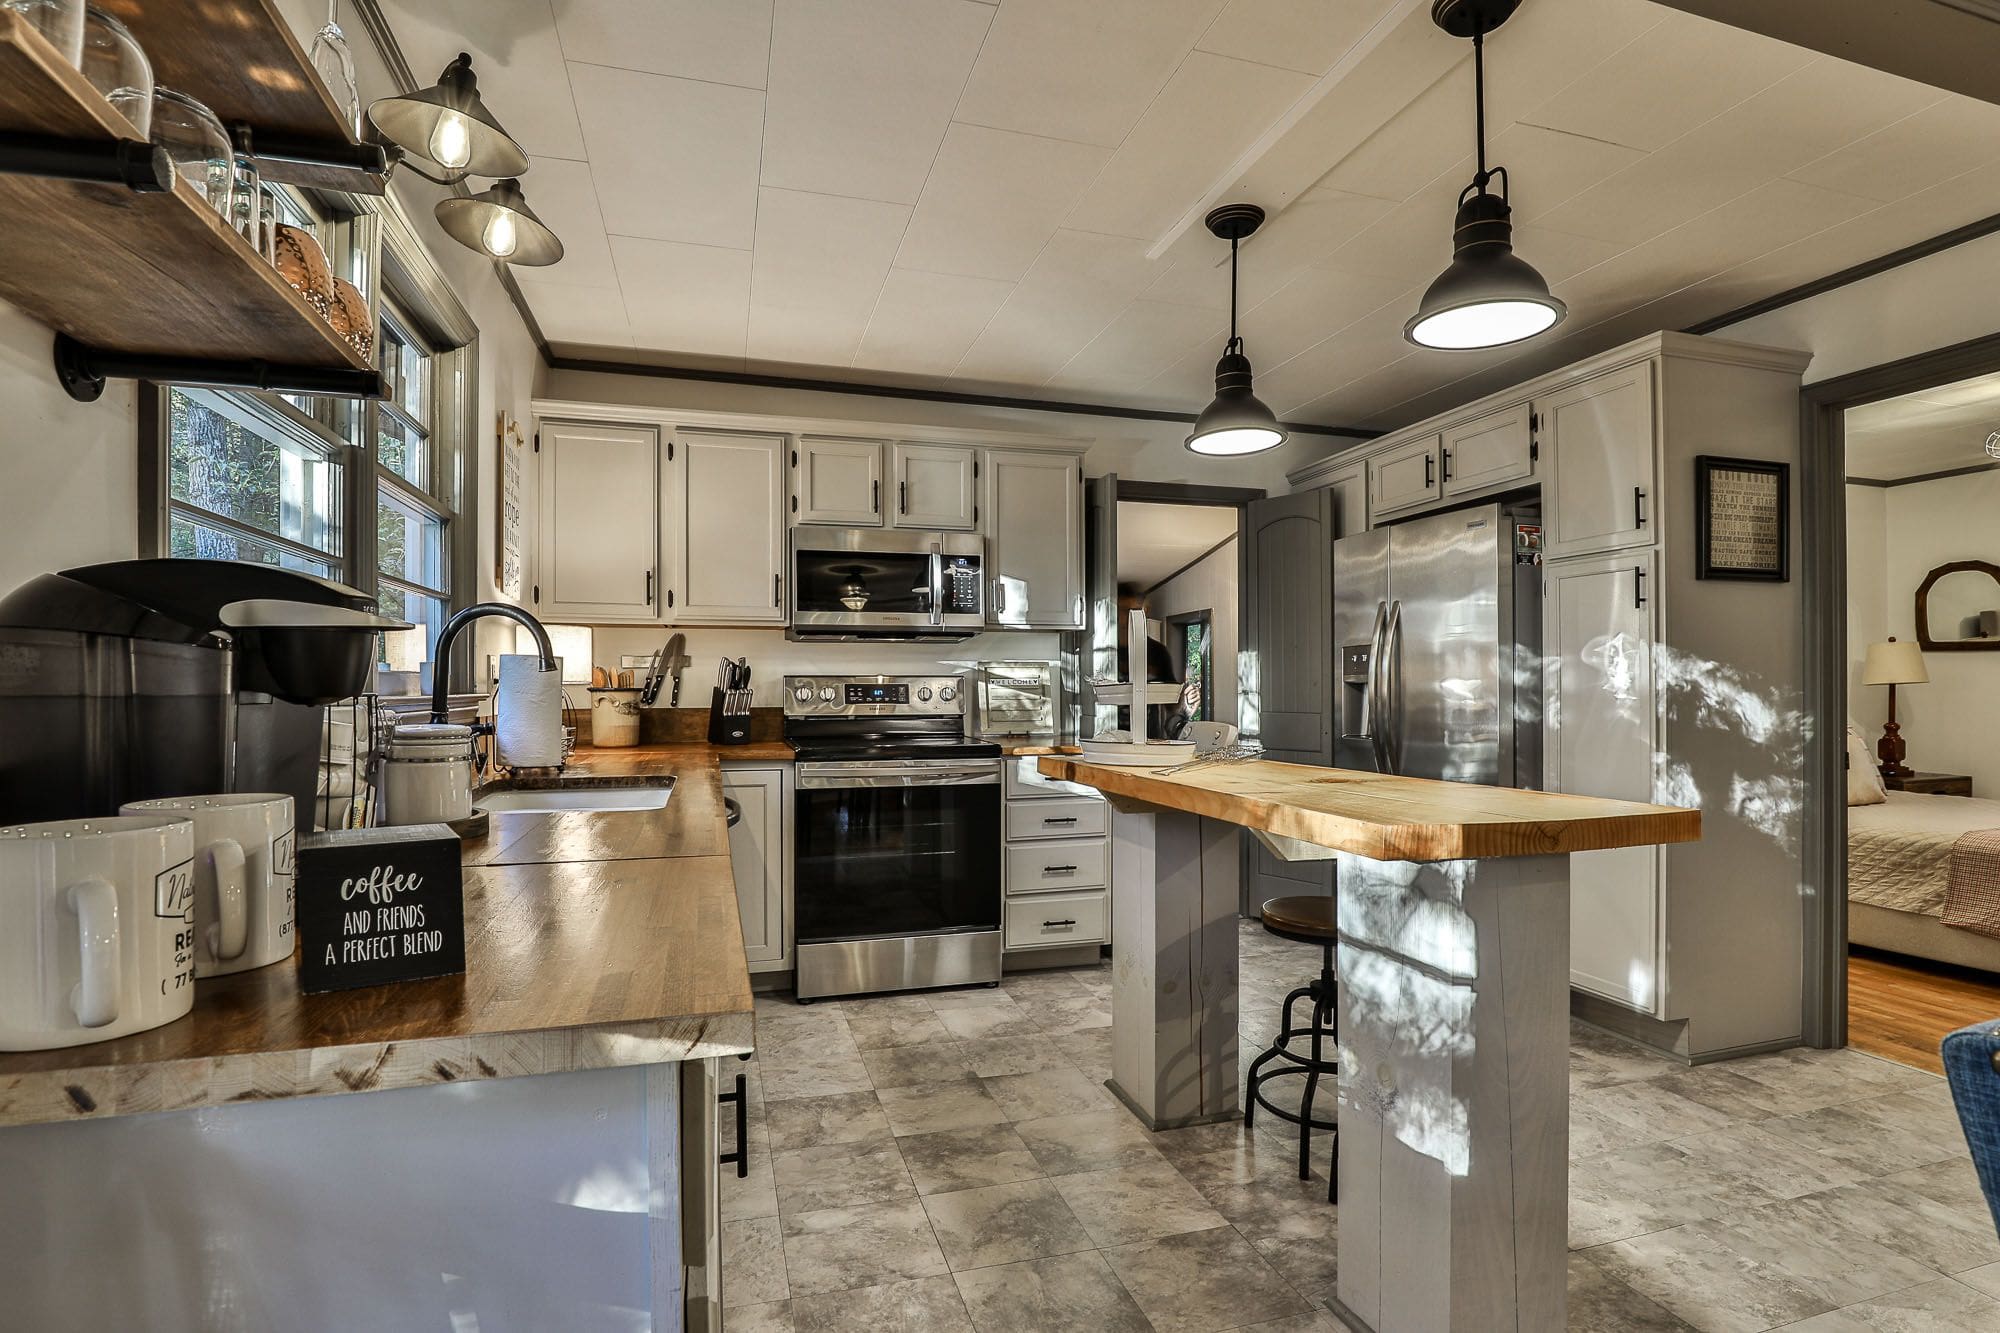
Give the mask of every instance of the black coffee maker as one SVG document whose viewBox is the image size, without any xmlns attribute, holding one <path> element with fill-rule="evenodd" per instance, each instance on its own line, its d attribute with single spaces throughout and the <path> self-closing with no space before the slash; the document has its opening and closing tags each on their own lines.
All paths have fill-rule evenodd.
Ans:
<svg viewBox="0 0 2000 1333">
<path fill-rule="evenodd" d="M 311 828 L 326 703 L 367 691 L 374 670 L 376 633 L 409 626 L 378 615 L 370 598 L 351 587 L 306 574 L 258 564 L 196 559 L 145 559 L 89 566 L 38 576 L 0 601 L 0 824 L 111 815 L 127 801 L 212 792 L 281 792 L 294 796 L 299 829 Z"/>
</svg>

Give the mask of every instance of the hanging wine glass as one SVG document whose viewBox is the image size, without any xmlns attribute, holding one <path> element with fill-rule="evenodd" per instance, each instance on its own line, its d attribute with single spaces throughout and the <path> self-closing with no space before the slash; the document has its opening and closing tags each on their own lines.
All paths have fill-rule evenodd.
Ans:
<svg viewBox="0 0 2000 1333">
<path fill-rule="evenodd" d="M 311 63 L 333 97 L 350 132 L 360 134 L 360 111 L 354 63 L 343 32 L 337 21 L 337 0 L 329 0 L 328 19 L 315 35 L 309 50 Z"/>
</svg>

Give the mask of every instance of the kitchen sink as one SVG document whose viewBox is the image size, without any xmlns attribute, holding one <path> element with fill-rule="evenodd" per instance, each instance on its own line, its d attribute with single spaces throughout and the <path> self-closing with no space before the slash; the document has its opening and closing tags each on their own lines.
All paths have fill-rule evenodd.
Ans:
<svg viewBox="0 0 2000 1333">
<path fill-rule="evenodd" d="M 631 812 L 663 809 L 672 795 L 672 785 L 649 784 L 629 786 L 561 787 L 542 789 L 512 789 L 490 792 L 475 799 L 474 808 L 492 814 L 514 813 Z"/>
</svg>

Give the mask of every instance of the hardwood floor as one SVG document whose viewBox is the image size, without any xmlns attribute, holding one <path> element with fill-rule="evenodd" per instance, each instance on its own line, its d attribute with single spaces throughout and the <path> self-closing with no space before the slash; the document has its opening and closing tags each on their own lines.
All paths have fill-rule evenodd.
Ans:
<svg viewBox="0 0 2000 1333">
<path fill-rule="evenodd" d="M 1959 1027 L 2000 1016 L 2000 976 L 1876 951 L 1855 949 L 1848 959 L 1849 1013 L 1849 1044 L 1861 1051 L 1939 1074 L 1943 1073 L 1938 1047 L 1943 1036 Z"/>
</svg>

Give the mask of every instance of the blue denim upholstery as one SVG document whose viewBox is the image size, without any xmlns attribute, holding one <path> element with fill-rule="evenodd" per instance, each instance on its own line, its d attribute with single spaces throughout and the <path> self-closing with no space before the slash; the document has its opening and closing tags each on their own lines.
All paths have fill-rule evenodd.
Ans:
<svg viewBox="0 0 2000 1333">
<path fill-rule="evenodd" d="M 1995 1219 L 1996 1228 L 2000 1228 L 2000 1063 L 2000 1020 L 1992 1020 L 1955 1031 L 1942 1039 L 1942 1056 L 1957 1111 L 1967 1139 L 1983 1192 Z"/>
</svg>

